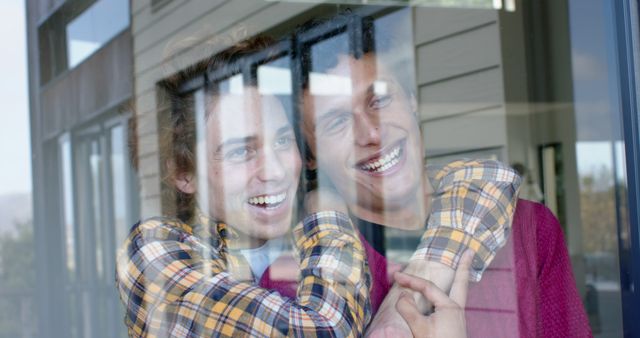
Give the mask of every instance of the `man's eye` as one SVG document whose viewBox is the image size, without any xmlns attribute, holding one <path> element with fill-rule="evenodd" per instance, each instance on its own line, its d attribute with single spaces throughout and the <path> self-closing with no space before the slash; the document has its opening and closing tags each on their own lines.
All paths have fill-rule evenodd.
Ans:
<svg viewBox="0 0 640 338">
<path fill-rule="evenodd" d="M 350 119 L 346 114 L 344 114 L 336 117 L 330 121 L 329 122 L 325 127 L 325 132 L 332 133 L 337 132 L 343 129 L 348 123 Z"/>
<path fill-rule="evenodd" d="M 229 151 L 225 154 L 225 159 L 235 161 L 242 161 L 248 159 L 252 156 L 253 151 L 248 147 L 238 147 L 240 148 L 233 149 Z"/>
<path fill-rule="evenodd" d="M 392 102 L 392 98 L 391 95 L 376 95 L 371 99 L 370 104 L 369 103 L 370 108 L 378 109 L 383 108 L 387 106 Z"/>
<path fill-rule="evenodd" d="M 294 140 L 293 135 L 285 135 L 276 139 L 275 146 L 278 148 L 284 148 L 289 146 L 294 143 Z"/>
</svg>

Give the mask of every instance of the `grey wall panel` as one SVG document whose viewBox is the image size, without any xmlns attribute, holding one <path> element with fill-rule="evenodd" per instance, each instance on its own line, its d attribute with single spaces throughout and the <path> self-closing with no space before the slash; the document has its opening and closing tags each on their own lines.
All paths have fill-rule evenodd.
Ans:
<svg viewBox="0 0 640 338">
<path fill-rule="evenodd" d="M 418 89 L 418 103 L 423 132 L 425 150 L 428 155 L 462 152 L 483 148 L 507 146 L 505 99 L 501 49 L 501 35 L 496 10 L 487 10 L 415 8 L 414 34 L 416 47 L 416 62 Z"/>
<path fill-rule="evenodd" d="M 457 152 L 483 148 L 496 147 L 503 147 L 506 143 L 506 121 L 504 109 L 500 108 L 462 115 L 447 119 L 429 121 L 422 124 L 423 138 L 426 149 L 428 154 L 440 154 Z"/>
<path fill-rule="evenodd" d="M 136 110 L 137 114 L 141 116 L 144 115 L 150 115 L 155 116 L 157 110 L 151 107 L 155 106 L 156 100 L 156 95 L 155 88 L 151 88 L 151 89 L 147 91 L 136 96 L 136 106 L 142 108 L 146 108 L 146 110 Z"/>
<path fill-rule="evenodd" d="M 137 15 L 142 12 L 140 11 L 146 10 L 150 11 L 150 8 L 151 0 L 131 0 L 131 12 L 133 15 Z M 178 0 L 174 0 L 172 1 L 176 1 Z"/>
<path fill-rule="evenodd" d="M 124 101 L 130 98 L 133 89 L 132 76 L 131 43 L 131 36 L 127 30 L 115 38 L 107 45 L 80 65 L 57 78 L 41 89 L 41 104 L 40 108 L 44 121 L 44 131 L 45 137 L 54 137 L 61 132 L 97 116 L 101 113 L 113 108 Z"/>
<path fill-rule="evenodd" d="M 264 6 L 264 2 L 246 1 L 236 2 L 232 1 L 218 0 L 205 1 L 199 0 L 184 2 L 176 1 L 170 3 L 159 12 L 153 12 L 149 9 L 143 11 L 136 16 L 136 23 L 132 27 L 132 32 L 136 37 L 136 41 L 134 52 L 138 53 L 143 50 L 147 49 L 193 23 L 199 22 L 200 17 L 219 10 L 221 15 L 228 14 L 220 17 L 232 22 L 235 19 L 244 16 L 243 13 L 248 13 L 261 5 Z M 222 19 L 207 24 L 214 26 L 221 24 L 225 24 Z"/>
<path fill-rule="evenodd" d="M 152 134 L 138 135 L 138 152 L 139 156 L 153 155 L 157 154 L 159 148 L 158 145 L 158 137 L 156 133 Z M 158 170 L 156 168 L 156 173 Z M 157 167 L 157 162 L 156 165 Z"/>
<path fill-rule="evenodd" d="M 142 76 L 147 72 L 158 67 L 164 67 L 163 72 L 154 76 L 158 79 L 164 78 L 173 72 L 192 64 L 225 49 L 236 40 L 265 31 L 311 8 L 312 4 L 276 4 L 263 1 L 250 1 L 243 6 L 244 2 L 232 1 L 200 17 L 196 22 L 184 17 L 175 17 L 171 15 L 154 25 L 153 30 L 161 31 L 178 26 L 180 30 L 165 32 L 165 38 L 145 48 L 138 47 L 146 37 L 146 30 L 140 35 L 134 35 L 135 61 L 134 65 L 136 76 Z M 167 28 L 161 23 L 168 20 L 178 22 Z M 172 64 L 166 64 L 168 59 L 172 59 Z M 181 43 L 185 47 L 177 48 Z M 184 25 L 176 24 L 180 22 Z"/>
<path fill-rule="evenodd" d="M 495 10 L 485 9 L 462 9 L 417 7 L 415 10 L 415 19 L 414 24 L 416 33 L 414 38 L 416 45 L 418 45 L 479 26 L 492 22 L 496 22 L 498 16 Z"/>
<path fill-rule="evenodd" d="M 249 1 L 237 2 L 233 1 L 227 3 L 203 16 L 197 21 L 193 21 L 194 18 L 171 15 L 156 23 L 152 29 L 145 30 L 139 35 L 135 35 L 134 50 L 136 62 L 135 67 L 137 74 L 144 72 L 151 68 L 161 66 L 164 61 L 177 55 L 180 59 L 173 59 L 176 68 L 183 68 L 205 58 L 209 55 L 227 48 L 231 42 L 230 36 L 234 32 L 233 27 L 238 24 L 239 20 L 259 11 L 271 3 Z M 258 31 L 256 27 L 259 23 L 254 20 L 248 20 L 249 24 L 244 25 L 248 34 Z M 194 47 L 188 48 L 189 44 Z"/>
<path fill-rule="evenodd" d="M 469 76 L 459 77 L 427 85 L 420 86 L 419 91 L 419 100 L 420 104 L 419 109 L 422 119 L 440 118 L 458 114 L 502 105 L 504 101 L 502 79 L 502 72 L 500 68 L 496 67 L 468 75 Z"/>
<path fill-rule="evenodd" d="M 148 177 L 155 176 L 159 175 L 159 171 L 158 158 L 153 154 L 144 155 L 139 157 L 139 175 L 142 177 Z"/>
<path fill-rule="evenodd" d="M 477 70 L 500 65 L 501 60 L 500 39 L 500 32 L 497 24 L 490 24 L 468 32 L 421 46 L 417 47 L 417 56 L 418 60 L 417 67 L 419 85 L 469 73 Z"/>
<path fill-rule="evenodd" d="M 156 134 L 157 127 L 158 127 L 157 123 L 158 119 L 154 112 L 150 112 L 148 113 L 142 113 L 144 114 L 138 113 L 137 116 L 138 120 L 137 121 L 137 131 L 138 135 L 142 136 L 150 134 Z"/>
</svg>

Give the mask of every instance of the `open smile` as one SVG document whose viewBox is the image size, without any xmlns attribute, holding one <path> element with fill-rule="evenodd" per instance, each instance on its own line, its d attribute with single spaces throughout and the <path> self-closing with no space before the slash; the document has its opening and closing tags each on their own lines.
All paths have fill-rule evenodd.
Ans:
<svg viewBox="0 0 640 338">
<path fill-rule="evenodd" d="M 368 173 L 378 175 L 384 175 L 390 173 L 396 169 L 404 157 L 405 140 L 402 140 L 391 146 L 364 160 L 357 163 L 355 168 Z"/>
<path fill-rule="evenodd" d="M 287 192 L 283 192 L 276 194 L 265 194 L 252 197 L 248 199 L 247 203 L 255 207 L 262 208 L 269 210 L 278 208 L 287 198 Z"/>
</svg>

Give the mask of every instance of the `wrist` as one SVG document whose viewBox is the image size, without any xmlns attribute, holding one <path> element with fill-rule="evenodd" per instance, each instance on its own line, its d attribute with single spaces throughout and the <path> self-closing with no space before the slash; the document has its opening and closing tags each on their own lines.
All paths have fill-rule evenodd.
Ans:
<svg viewBox="0 0 640 338">
<path fill-rule="evenodd" d="M 411 260 L 403 271 L 404 273 L 430 281 L 442 290 L 448 293 L 452 285 L 455 274 L 455 270 L 449 266 L 439 262 L 424 260 Z"/>
</svg>

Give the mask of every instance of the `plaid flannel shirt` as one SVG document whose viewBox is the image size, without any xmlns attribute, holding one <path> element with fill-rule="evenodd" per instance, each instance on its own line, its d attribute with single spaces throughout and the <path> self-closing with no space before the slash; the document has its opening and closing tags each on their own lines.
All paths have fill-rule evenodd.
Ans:
<svg viewBox="0 0 640 338">
<path fill-rule="evenodd" d="M 230 231 L 225 224 L 214 224 L 204 221 L 191 225 L 169 218 L 153 218 L 138 224 L 133 228 L 118 257 L 116 284 L 126 309 L 125 322 L 131 337 L 262 337 L 281 336 L 312 337 L 316 336 L 349 337 L 361 336 L 370 318 L 369 291 L 370 280 L 363 247 L 348 217 L 336 212 L 320 212 L 311 215 L 293 229 L 293 238 L 300 255 L 300 280 L 296 300 L 283 297 L 277 293 L 259 288 L 250 283 L 236 281 L 227 268 L 237 263 L 228 251 L 227 241 Z"/>
<path fill-rule="evenodd" d="M 431 212 L 427 222 L 427 228 L 418 247 L 410 260 L 424 259 L 442 263 L 455 269 L 464 251 L 469 248 L 475 252 L 470 279 L 474 281 L 480 281 L 483 272 L 493 259 L 499 249 L 504 246 L 509 234 L 517 200 L 517 195 L 521 180 L 514 170 L 497 161 L 489 160 L 462 160 L 452 162 L 444 166 L 426 166 L 427 174 L 435 190 L 432 195 Z"/>
</svg>

